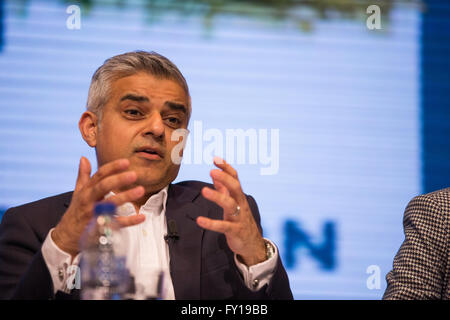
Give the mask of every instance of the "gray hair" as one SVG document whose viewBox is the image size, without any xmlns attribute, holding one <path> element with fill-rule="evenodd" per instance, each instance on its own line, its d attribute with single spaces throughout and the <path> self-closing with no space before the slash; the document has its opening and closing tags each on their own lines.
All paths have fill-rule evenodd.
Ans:
<svg viewBox="0 0 450 320">
<path fill-rule="evenodd" d="M 158 78 L 172 80 L 178 83 L 185 92 L 188 98 L 188 121 L 191 114 L 191 101 L 188 86 L 184 77 L 177 67 L 167 58 L 155 52 L 135 51 L 114 56 L 106 60 L 93 74 L 89 90 L 86 109 L 92 112 L 98 116 L 100 121 L 102 114 L 102 108 L 109 101 L 111 86 L 113 82 L 121 78 L 135 74 L 142 71 Z"/>
</svg>

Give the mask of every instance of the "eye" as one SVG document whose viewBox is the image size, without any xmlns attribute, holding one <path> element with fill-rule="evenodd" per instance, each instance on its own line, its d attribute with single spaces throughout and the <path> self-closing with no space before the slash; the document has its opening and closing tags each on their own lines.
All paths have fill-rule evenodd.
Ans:
<svg viewBox="0 0 450 320">
<path fill-rule="evenodd" d="M 135 109 L 128 109 L 124 111 L 127 115 L 134 117 L 142 116 L 143 114 L 139 110 Z"/>
<path fill-rule="evenodd" d="M 175 126 L 179 126 L 181 124 L 181 120 L 175 117 L 168 117 L 164 120 L 170 124 L 168 125 Z"/>
</svg>

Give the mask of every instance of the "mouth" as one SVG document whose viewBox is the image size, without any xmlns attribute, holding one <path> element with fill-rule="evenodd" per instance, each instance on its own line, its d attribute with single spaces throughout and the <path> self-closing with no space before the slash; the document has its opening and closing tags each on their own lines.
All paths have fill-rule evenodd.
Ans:
<svg viewBox="0 0 450 320">
<path fill-rule="evenodd" d="M 135 152 L 141 157 L 145 158 L 149 160 L 161 160 L 164 156 L 163 152 L 158 148 L 146 146 L 137 148 Z"/>
</svg>

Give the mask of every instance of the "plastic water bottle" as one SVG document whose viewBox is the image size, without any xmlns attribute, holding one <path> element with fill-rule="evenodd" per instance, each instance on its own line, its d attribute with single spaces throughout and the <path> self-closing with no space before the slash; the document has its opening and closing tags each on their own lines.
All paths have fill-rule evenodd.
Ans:
<svg viewBox="0 0 450 320">
<path fill-rule="evenodd" d="M 96 205 L 94 211 L 94 217 L 88 225 L 81 239 L 80 245 L 81 251 L 80 271 L 81 273 L 81 299 L 86 300 L 117 300 L 124 299 L 128 291 L 132 286 L 133 283 L 129 272 L 126 266 L 126 242 L 123 236 L 123 232 L 114 216 L 116 212 L 116 207 L 113 203 L 107 202 L 101 202 Z"/>
</svg>

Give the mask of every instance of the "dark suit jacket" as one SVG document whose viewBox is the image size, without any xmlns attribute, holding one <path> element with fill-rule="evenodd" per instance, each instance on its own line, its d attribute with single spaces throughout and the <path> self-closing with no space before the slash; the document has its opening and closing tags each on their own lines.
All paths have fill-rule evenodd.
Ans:
<svg viewBox="0 0 450 320">
<path fill-rule="evenodd" d="M 233 254 L 227 245 L 224 235 L 202 229 L 196 224 L 195 219 L 200 215 L 216 219 L 222 219 L 222 208 L 202 197 L 200 192 L 201 188 L 209 184 L 196 181 L 188 181 L 176 184 L 171 184 L 169 188 L 165 219 L 174 219 L 178 225 L 179 240 L 169 241 L 170 269 L 176 299 L 292 299 L 288 278 L 280 258 L 271 282 L 255 293 L 246 287 L 238 270 L 235 265 Z M 79 292 L 75 289 L 70 296 L 59 292 L 54 296 L 52 280 L 40 249 L 50 229 L 58 223 L 71 201 L 72 191 L 10 209 L 5 213 L 0 226 L 0 299 L 52 299 L 56 298 L 75 299 L 79 298 Z M 254 199 L 248 195 L 248 201 L 258 225 L 260 227 L 260 215 Z"/>
<path fill-rule="evenodd" d="M 416 197 L 409 203 L 406 209 L 403 222 L 404 226 L 405 239 L 394 259 L 393 270 L 387 274 L 386 279 L 388 284 L 383 299 L 441 299 L 450 300 L 450 188 L 434 192 Z"/>
</svg>

